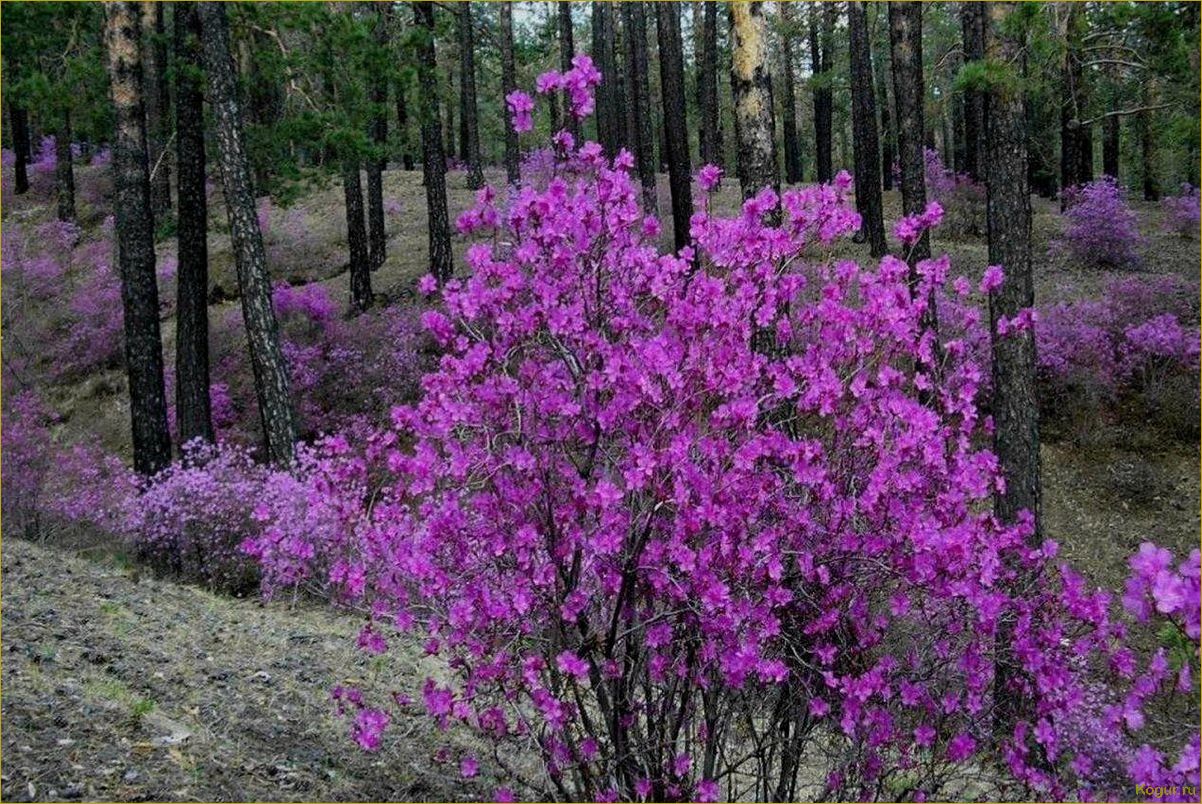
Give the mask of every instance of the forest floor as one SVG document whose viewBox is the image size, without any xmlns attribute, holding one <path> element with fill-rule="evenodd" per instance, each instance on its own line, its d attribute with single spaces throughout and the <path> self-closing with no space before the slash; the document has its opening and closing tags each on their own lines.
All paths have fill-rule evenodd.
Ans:
<svg viewBox="0 0 1202 804">
<path fill-rule="evenodd" d="M 328 691 L 341 682 L 414 694 L 437 665 L 414 644 L 371 659 L 354 648 L 360 617 L 311 604 L 230 599 L 160 579 L 124 560 L 112 545 L 86 543 L 38 545 L 12 538 L 4 542 L 2 597 L 3 629 L 2 799 L 269 800 L 488 799 L 495 780 L 458 778 L 458 758 L 473 746 L 466 734 L 439 734 L 423 715 L 392 726 L 380 752 L 366 755 L 348 738 L 348 725 L 335 715 Z M 1062 544 L 1062 556 L 1104 587 L 1119 588 L 1127 556 L 1147 539 L 1184 554 L 1197 545 L 1199 529 L 1198 443 L 1172 438 L 1136 424 L 1086 420 L 1053 434 L 1043 444 L 1044 533 Z M 272 210 L 268 247 L 277 279 L 325 282 L 339 300 L 347 297 L 341 191 L 336 185 L 313 190 L 291 210 Z M 385 195 L 399 205 L 389 216 L 389 260 L 373 276 L 376 291 L 391 301 L 412 296 L 416 278 L 428 271 L 423 193 L 419 173 L 388 171 Z M 122 373 L 109 372 L 56 391 L 53 400 L 72 434 L 91 433 L 120 453 L 129 449 Z M 1084 272 L 1049 250 L 1060 224 L 1054 202 L 1033 198 L 1037 304 L 1097 295 L 1114 273 Z M 1147 242 L 1143 271 L 1197 277 L 1198 243 L 1159 231 L 1157 207 L 1134 201 Z M 935 234 L 932 250 L 951 254 L 954 273 L 978 278 L 988 262 L 984 237 Z M 234 286 L 223 210 L 215 204 L 211 240 L 212 282 L 229 292 Z M 447 176 L 452 220 L 472 201 L 462 172 Z M 727 212 L 738 205 L 737 184 L 728 180 L 716 204 Z M 840 246 L 839 256 L 865 258 L 865 245 Z M 896 192 L 886 195 L 887 220 L 900 214 Z M 53 214 L 48 208 L 14 210 L 35 219 Z M 173 325 L 164 321 L 165 351 L 172 353 Z M 661 177 L 661 213 L 668 214 L 666 178 Z M 171 239 L 160 243 L 160 257 L 175 249 Z M 235 307 L 228 301 L 213 306 L 213 315 Z M 665 219 L 664 240 L 670 242 L 672 225 Z M 457 257 L 467 245 L 455 239 Z"/>
</svg>

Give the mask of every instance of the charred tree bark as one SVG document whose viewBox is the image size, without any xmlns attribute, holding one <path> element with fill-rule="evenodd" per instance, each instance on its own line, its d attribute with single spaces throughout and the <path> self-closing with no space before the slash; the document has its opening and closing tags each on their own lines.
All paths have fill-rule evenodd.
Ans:
<svg viewBox="0 0 1202 804">
<path fill-rule="evenodd" d="M 503 3 L 498 6 L 501 20 L 501 32 L 502 100 L 517 89 L 512 10 L 510 3 Z M 513 126 L 506 121 L 504 128 L 505 134 L 505 162 L 507 181 L 511 186 L 520 183 L 520 151 L 518 135 Z"/>
<path fill-rule="evenodd" d="M 1118 116 L 1109 116 L 1103 120 L 1103 173 L 1113 178 L 1117 181 L 1119 177 L 1120 147 L 1120 137 L 1121 123 Z"/>
<path fill-rule="evenodd" d="M 153 216 L 150 204 L 150 184 L 142 84 L 141 34 L 138 3 L 116 2 L 106 5 L 107 58 L 115 116 L 114 167 L 114 211 L 124 319 L 126 368 L 128 375 L 134 467 L 140 474 L 151 475 L 166 467 L 171 462 L 171 445 L 168 430 L 155 261 Z"/>
<path fill-rule="evenodd" d="M 722 144 L 717 72 L 718 52 L 717 19 L 717 3 L 712 0 L 706 0 L 703 4 L 703 20 L 702 49 L 699 57 L 698 80 L 698 106 L 701 119 L 699 150 L 702 164 L 722 165 Z"/>
<path fill-rule="evenodd" d="M 924 136 L 924 92 L 921 49 L 922 11 L 921 4 L 912 2 L 889 2 L 889 15 L 894 97 L 896 106 L 903 215 L 907 216 L 923 214 L 927 203 L 925 183 Z M 911 282 L 915 286 L 918 278 L 914 267 L 917 263 L 930 257 L 929 233 L 924 232 L 921 238 L 910 250 Z"/>
<path fill-rule="evenodd" d="M 690 221 L 692 214 L 691 182 L 685 98 L 683 60 L 679 5 L 672 3 L 656 3 L 657 32 L 660 60 L 660 74 L 664 108 L 664 121 L 668 144 L 668 164 L 675 248 L 679 250 L 690 242 Z"/>
<path fill-rule="evenodd" d="M 574 49 L 574 35 L 572 15 L 572 3 L 558 3 L 558 24 L 561 72 L 566 72 L 572 69 L 572 60 L 575 54 Z M 562 113 L 562 124 L 572 135 L 578 145 L 581 141 L 581 126 L 578 118 L 565 108 Z"/>
<path fill-rule="evenodd" d="M 10 119 L 13 131 L 12 137 L 15 156 L 15 194 L 25 194 L 29 190 L 28 169 L 30 158 L 30 135 L 27 109 L 10 103 L 9 107 Z"/>
<path fill-rule="evenodd" d="M 848 4 L 854 167 L 856 206 L 862 217 L 862 230 L 869 243 L 872 256 L 879 258 L 887 252 L 879 171 L 880 162 L 873 88 L 871 54 L 868 31 L 867 11 L 864 3 L 853 0 Z"/>
<path fill-rule="evenodd" d="M 342 174 L 349 257 L 350 305 L 353 311 L 362 312 L 370 306 L 372 298 L 370 271 L 372 266 L 370 259 L 367 230 L 364 221 L 364 208 L 360 177 L 360 167 L 358 159 L 350 158 L 343 161 Z"/>
<path fill-rule="evenodd" d="M 367 193 L 368 257 L 372 270 L 379 267 L 385 262 L 387 245 L 383 204 L 383 172 L 387 165 L 387 118 L 388 82 L 381 62 L 388 48 L 389 37 L 383 5 L 373 4 L 371 9 L 376 15 L 374 35 L 380 61 L 373 61 L 371 67 L 370 90 L 373 109 L 370 127 L 371 140 L 376 153 L 365 162 Z"/>
<path fill-rule="evenodd" d="M 167 82 L 167 53 L 164 23 L 164 3 L 147 2 L 142 4 L 142 36 L 144 98 L 151 178 L 151 206 L 157 221 L 171 216 L 170 161 L 167 144 L 170 138 L 169 108 L 170 104 Z"/>
<path fill-rule="evenodd" d="M 984 122 L 984 98 L 982 92 L 976 89 L 966 89 L 963 96 L 964 136 L 965 143 L 963 172 L 975 181 L 979 181 L 983 178 L 982 162 Z M 960 7 L 964 59 L 966 63 L 979 62 L 984 59 L 985 35 L 985 4 L 976 2 L 961 2 Z"/>
<path fill-rule="evenodd" d="M 792 44 L 792 3 L 783 2 L 778 5 L 784 29 L 781 36 L 784 87 L 782 100 L 783 114 L 782 124 L 786 183 L 791 184 L 801 183 L 802 179 L 802 168 L 796 110 L 794 55 Z"/>
<path fill-rule="evenodd" d="M 298 430 L 297 418 L 292 405 L 289 376 L 279 341 L 278 327 L 272 304 L 271 282 L 256 211 L 252 179 L 243 130 L 243 114 L 237 94 L 234 64 L 230 48 L 226 7 L 221 2 L 204 2 L 199 7 L 210 103 L 215 123 L 222 182 L 240 289 L 241 302 L 267 456 L 278 466 L 292 461 Z"/>
<path fill-rule="evenodd" d="M 832 57 L 830 40 L 833 30 L 835 9 L 832 4 L 811 4 L 809 11 L 809 41 L 811 52 L 811 66 L 814 79 L 813 100 L 816 149 L 816 166 L 817 180 L 821 183 L 830 182 L 833 176 L 832 153 L 833 96 L 829 82 Z M 820 29 L 819 13 L 822 17 Z"/>
<path fill-rule="evenodd" d="M 467 188 L 478 189 L 484 186 L 481 160 L 475 68 L 475 46 L 472 7 L 470 1 L 458 4 L 457 12 L 461 90 L 460 95 L 463 138 L 461 155 L 467 167 Z"/>
<path fill-rule="evenodd" d="M 643 208 L 648 213 L 654 215 L 658 213 L 655 162 L 655 147 L 652 120 L 647 42 L 646 5 L 641 2 L 622 3 L 627 45 L 627 73 L 630 78 L 632 92 L 627 100 L 633 112 L 633 143 L 640 182 L 642 189 Z"/>
<path fill-rule="evenodd" d="M 442 148 L 442 137 L 438 93 L 435 83 L 436 65 L 433 2 L 422 0 L 413 4 L 417 24 L 422 30 L 418 53 L 418 88 L 423 157 L 423 176 L 426 194 L 430 271 L 441 284 L 452 276 L 452 261 L 446 191 L 445 171 L 446 161 Z"/>
<path fill-rule="evenodd" d="M 739 178 L 743 197 L 748 199 L 765 187 L 779 189 L 779 172 L 775 148 L 774 104 L 767 62 L 767 29 L 761 2 L 736 2 L 729 5 L 732 37 L 732 61 L 731 80 L 735 111 L 735 132 L 738 145 Z"/>
<path fill-rule="evenodd" d="M 57 220 L 71 222 L 76 221 L 75 190 L 72 147 L 71 143 L 72 137 L 70 112 L 64 109 L 62 113 L 62 121 L 56 136 L 56 170 Z"/>
<path fill-rule="evenodd" d="M 208 285 L 207 256 L 207 212 L 202 77 L 202 54 L 200 46 L 200 24 L 196 4 L 190 1 L 176 4 L 174 14 L 177 183 L 177 242 L 178 260 L 176 320 L 175 391 L 177 432 L 181 445 L 199 438 L 211 444 L 215 439 L 211 415 L 207 301 Z"/>
</svg>

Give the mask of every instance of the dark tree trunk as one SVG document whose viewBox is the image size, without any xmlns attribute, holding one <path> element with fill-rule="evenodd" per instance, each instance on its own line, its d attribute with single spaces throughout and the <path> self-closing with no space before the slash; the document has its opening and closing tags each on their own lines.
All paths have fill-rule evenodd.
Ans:
<svg viewBox="0 0 1202 804">
<path fill-rule="evenodd" d="M 761 2 L 729 4 L 732 44 L 731 82 L 735 115 L 735 131 L 738 147 L 739 178 L 743 197 L 748 199 L 765 187 L 779 188 L 779 171 L 775 148 L 774 104 L 767 62 L 767 27 Z"/>
<path fill-rule="evenodd" d="M 57 214 L 58 220 L 72 222 L 76 220 L 74 173 L 72 149 L 71 145 L 72 135 L 69 111 L 64 109 L 60 128 L 56 135 L 56 172 Z"/>
<path fill-rule="evenodd" d="M 572 3 L 558 3 L 558 22 L 560 57 L 560 72 L 566 72 L 572 69 L 572 60 L 575 54 L 574 47 L 574 36 L 572 14 Z M 573 136 L 577 144 L 581 144 L 581 127 L 579 119 L 567 109 L 563 109 L 563 125 Z"/>
<path fill-rule="evenodd" d="M 1104 119 L 1103 126 L 1103 173 L 1113 178 L 1117 181 L 1119 177 L 1120 145 L 1120 136 L 1121 122 L 1118 116 L 1109 116 Z"/>
<path fill-rule="evenodd" d="M 622 4 L 627 44 L 627 69 L 632 91 L 629 96 L 629 105 L 633 112 L 633 143 L 641 186 L 644 210 L 650 214 L 658 214 L 657 202 L 654 135 L 652 127 L 646 16 L 646 5 L 641 2 L 627 2 Z"/>
<path fill-rule="evenodd" d="M 964 122 L 964 97 L 954 97 L 951 99 L 952 151 L 956 171 L 960 173 L 966 173 L 967 167 L 967 157 Z"/>
<path fill-rule="evenodd" d="M 373 61 L 371 68 L 370 87 L 372 106 L 372 116 L 369 128 L 375 154 L 365 164 L 367 195 L 368 252 L 371 269 L 379 268 L 385 262 L 387 245 L 383 204 L 383 172 L 387 165 L 387 150 L 388 130 L 387 121 L 388 81 L 381 62 Z M 381 4 L 371 4 L 368 9 L 376 14 L 374 34 L 380 60 L 388 51 L 389 40 L 385 6 Z"/>
<path fill-rule="evenodd" d="M 966 89 L 963 96 L 964 134 L 965 143 L 963 172 L 975 181 L 982 179 L 982 161 L 984 121 L 984 99 L 981 90 Z M 985 33 L 985 4 L 976 2 L 962 2 L 960 6 L 964 59 L 966 63 L 979 62 L 984 59 Z"/>
<path fill-rule="evenodd" d="M 1093 162 L 1093 134 L 1092 127 L 1088 125 L 1083 125 L 1078 128 L 1077 136 L 1078 140 L 1077 152 L 1078 162 L 1076 174 L 1079 183 L 1087 183 L 1092 181 L 1094 177 Z"/>
<path fill-rule="evenodd" d="M 870 246 L 872 256 L 879 258 L 887 252 L 879 171 L 879 149 L 873 88 L 871 54 L 868 31 L 867 10 L 864 3 L 853 0 L 848 3 L 850 60 L 855 191 L 857 208 L 862 217 L 862 230 Z"/>
<path fill-rule="evenodd" d="M 618 78 L 615 55 L 615 35 L 612 3 L 598 1 L 593 3 L 592 16 L 592 35 L 593 57 L 598 69 L 602 74 L 602 81 L 596 92 L 596 116 L 599 140 L 605 151 L 611 157 L 617 153 L 621 137 L 620 131 L 625 112 L 617 107 L 616 87 Z"/>
<path fill-rule="evenodd" d="M 15 156 L 15 194 L 25 194 L 29 190 L 28 169 L 28 164 L 30 160 L 30 136 L 27 109 L 10 103 L 9 108 L 10 118 L 13 129 L 12 137 Z"/>
<path fill-rule="evenodd" d="M 126 367 L 128 375 L 134 467 L 140 474 L 153 475 L 171 462 L 171 445 L 168 429 L 156 278 L 153 217 L 150 205 L 150 185 L 142 85 L 141 34 L 138 3 L 117 1 L 106 6 L 107 20 L 108 64 L 115 115 L 115 136 L 113 160 L 115 225 L 123 304 Z"/>
<path fill-rule="evenodd" d="M 200 22 L 195 2 L 181 2 L 176 5 L 174 14 L 177 184 L 177 246 L 176 369 L 175 392 L 177 432 L 181 445 L 199 438 L 211 443 L 215 440 L 211 416 L 207 302 L 208 284 L 207 257 L 207 211 L 203 103 L 203 93 L 200 80 L 203 57 L 200 46 Z"/>
<path fill-rule="evenodd" d="M 832 57 L 830 40 L 833 35 L 835 9 L 833 4 L 811 4 L 809 11 L 809 40 L 811 52 L 811 67 L 815 82 L 813 93 L 814 119 L 816 144 L 816 164 L 817 180 L 821 183 L 830 182 L 833 176 L 832 153 L 833 96 L 829 82 Z M 818 16 L 820 12 L 822 16 L 821 31 Z"/>
<path fill-rule="evenodd" d="M 464 143 L 461 148 L 461 155 L 467 166 L 467 187 L 471 189 L 483 188 L 484 182 L 482 170 L 478 118 L 475 69 L 475 50 L 472 8 L 470 1 L 457 4 L 458 39 L 460 52 L 461 116 Z"/>
<path fill-rule="evenodd" d="M 1035 516 L 1035 530 L 1027 540 L 1033 548 L 1042 544 L 1039 436 L 1034 332 L 1030 329 L 998 336 L 997 324 L 1003 317 L 1010 319 L 1034 304 L 1031 252 L 1031 212 L 1027 176 L 1026 129 L 1023 98 L 1015 83 L 1000 83 L 986 98 L 987 219 L 990 263 L 1002 266 L 1006 277 L 1000 288 L 988 295 L 992 349 L 994 449 L 1006 485 L 995 493 L 995 514 L 1003 524 L 1015 524 L 1024 510 Z M 1009 733 L 1024 704 L 1013 687 L 1015 672 L 1011 652 L 1014 625 L 1011 617 L 1005 617 L 996 639 L 1000 655 L 996 665 L 995 733 Z M 1017 12 L 1014 2 L 989 3 L 988 53 L 991 61 L 1023 72 L 1024 43 L 1008 33 L 1007 17 Z"/>
<path fill-rule="evenodd" d="M 704 19 L 703 23 L 702 48 L 699 58 L 698 92 L 700 124 L 700 156 L 702 164 L 722 165 L 721 129 L 717 71 L 718 54 L 717 17 L 717 2 L 706 0 L 703 4 Z"/>
<path fill-rule="evenodd" d="M 1154 111 L 1147 109 L 1137 114 L 1136 121 L 1140 147 L 1141 175 L 1143 196 L 1146 201 L 1156 201 L 1160 199 L 1160 191 L 1156 167 L 1156 134 L 1152 118 Z M 1150 81 L 1144 85 L 1143 99 L 1145 107 L 1154 105 L 1155 97 L 1155 90 Z"/>
<path fill-rule="evenodd" d="M 445 136 L 445 157 L 453 161 L 456 157 L 456 141 L 455 108 L 457 102 L 454 91 L 455 81 L 453 68 L 448 65 L 447 72 L 447 118 Z"/>
<path fill-rule="evenodd" d="M 395 101 L 402 167 L 406 171 L 413 171 L 415 163 L 408 123 L 408 108 L 406 96 L 408 89 L 408 82 L 402 78 L 398 78 L 395 87 Z"/>
<path fill-rule="evenodd" d="M 170 106 L 167 79 L 167 52 L 165 36 L 163 3 L 142 3 L 142 13 L 144 64 L 143 73 L 145 108 L 151 177 L 151 206 L 157 221 L 171 216 L 169 140 L 170 136 L 169 110 Z"/>
<path fill-rule="evenodd" d="M 613 64 L 612 97 L 611 101 L 615 116 L 614 133 L 616 139 L 614 153 L 623 148 L 632 149 L 633 141 L 629 138 L 633 122 L 629 113 L 626 88 L 628 83 L 624 61 L 621 57 L 622 50 L 619 44 L 619 23 L 620 15 L 617 2 L 607 2 L 610 6 L 608 35 Z"/>
<path fill-rule="evenodd" d="M 796 111 L 796 103 L 794 59 L 792 28 L 792 3 L 783 2 L 778 5 L 784 30 L 781 37 L 784 82 L 782 103 L 783 109 L 783 139 L 786 182 L 790 184 L 800 183 L 802 179 L 802 168 Z"/>
<path fill-rule="evenodd" d="M 225 4 L 218 2 L 206 2 L 199 5 L 203 34 L 205 68 L 208 78 L 209 99 L 215 124 L 223 189 L 240 290 L 241 302 L 267 456 L 278 466 L 292 461 L 298 432 L 297 420 L 292 404 L 287 364 L 281 351 L 277 323 L 272 304 L 271 282 L 257 216 L 252 181 L 243 128 L 243 115 L 237 92 L 234 64 L 230 49 L 228 20 Z"/>
<path fill-rule="evenodd" d="M 679 250 L 690 243 L 690 220 L 692 212 L 691 182 L 685 101 L 683 62 L 679 4 L 671 3 L 656 3 L 657 33 L 660 58 L 660 73 L 664 110 L 664 121 L 668 142 L 668 163 L 675 248 Z"/>
<path fill-rule="evenodd" d="M 1065 25 L 1065 47 L 1062 65 L 1061 108 L 1061 191 L 1080 185 L 1084 180 L 1081 170 L 1084 159 L 1083 151 L 1084 141 L 1080 124 L 1082 117 L 1081 110 L 1082 72 L 1077 50 L 1078 42 L 1077 30 L 1080 18 L 1081 6 L 1075 3 L 1065 3 L 1064 8 L 1067 18 Z M 1061 209 L 1065 208 L 1065 195 L 1061 193 Z"/>
<path fill-rule="evenodd" d="M 923 151 L 924 125 L 924 94 L 921 41 L 922 23 L 922 4 L 911 2 L 889 2 L 889 15 L 894 97 L 896 106 L 903 215 L 907 216 L 923 214 L 927 203 L 925 183 L 925 163 Z M 921 238 L 910 250 L 911 282 L 916 285 L 917 277 L 914 267 L 917 263 L 930 257 L 929 233 L 924 232 Z"/>
<path fill-rule="evenodd" d="M 886 63 L 887 52 L 881 52 L 873 62 L 880 118 L 881 142 L 881 172 L 883 189 L 888 191 L 894 189 L 893 171 L 896 159 L 895 152 L 895 135 L 891 110 L 888 74 Z"/>
<path fill-rule="evenodd" d="M 434 4 L 428 0 L 413 3 L 417 25 L 422 29 L 418 57 L 418 70 L 419 114 L 421 126 L 423 158 L 423 176 L 426 194 L 430 271 L 440 283 L 449 280 L 452 274 L 452 260 L 446 192 L 445 171 L 446 162 L 442 149 L 442 137 L 438 93 L 434 81 L 436 70 L 436 56 L 434 26 Z"/>
<path fill-rule="evenodd" d="M 501 18 L 500 32 L 501 40 L 502 101 L 517 88 L 512 11 L 512 6 L 508 3 L 503 3 L 498 6 Z M 508 184 L 515 185 L 520 182 L 520 152 L 518 134 L 508 120 L 504 126 L 505 136 L 505 164 Z"/>
<path fill-rule="evenodd" d="M 353 311 L 361 312 L 370 306 L 372 298 L 370 271 L 371 267 L 367 230 L 364 221 L 364 208 L 360 178 L 360 166 L 358 160 L 352 158 L 344 161 L 342 171 L 348 250 L 349 254 L 350 306 Z"/>
</svg>

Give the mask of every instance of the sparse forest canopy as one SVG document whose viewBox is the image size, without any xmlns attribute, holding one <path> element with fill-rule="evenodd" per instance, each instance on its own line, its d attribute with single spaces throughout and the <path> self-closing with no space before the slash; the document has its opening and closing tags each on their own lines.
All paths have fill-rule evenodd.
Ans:
<svg viewBox="0 0 1202 804">
<path fill-rule="evenodd" d="M 111 557 L 132 571 L 78 572 L 5 599 L 5 720 L 0 798 L 255 798 L 264 758 L 226 764 L 230 723 L 271 737 L 270 778 L 291 796 L 517 800 L 1198 800 L 1199 746 L 1199 4 L 1183 2 L 416 2 L 6 2 L 2 5 L 3 534 Z M 250 694 L 226 672 L 182 672 L 138 629 L 171 618 L 109 611 L 145 570 L 218 596 L 263 595 L 253 632 L 293 657 L 274 660 L 330 711 L 303 726 L 273 710 L 294 693 Z M 294 627 L 302 594 L 355 642 L 352 660 Z M 102 747 L 60 735 L 114 704 L 133 708 Z M 47 646 L 46 623 L 95 636 L 101 647 Z M 323 730 L 381 759 L 364 762 L 310 744 Z M 51 561 L 30 545 L 12 579 L 29 586 Z M 165 686 L 205 676 L 203 700 Z M 276 666 L 233 673 L 270 686 Z M 105 601 L 100 619 L 65 598 Z M 154 716 L 153 687 L 173 709 Z"/>
</svg>

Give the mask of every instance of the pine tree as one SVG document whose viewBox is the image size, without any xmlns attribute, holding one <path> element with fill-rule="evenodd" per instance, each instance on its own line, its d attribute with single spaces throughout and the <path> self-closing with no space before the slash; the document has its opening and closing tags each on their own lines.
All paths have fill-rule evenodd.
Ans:
<svg viewBox="0 0 1202 804">
<path fill-rule="evenodd" d="M 129 388 L 134 467 L 137 472 L 149 476 L 166 467 L 171 461 L 171 445 L 168 430 L 156 279 L 153 218 L 150 205 L 150 183 L 142 86 L 141 32 L 138 2 L 111 2 L 106 8 L 106 32 L 108 48 L 108 64 L 115 115 L 115 137 L 113 150 L 115 227 L 121 282 L 125 337 L 125 356 Z"/>
<path fill-rule="evenodd" d="M 430 271 L 440 283 L 449 280 L 452 274 L 452 260 L 445 180 L 446 160 L 443 151 L 438 92 L 435 80 L 437 66 L 434 27 L 434 4 L 429 0 L 420 0 L 412 4 L 420 36 L 418 42 L 417 77 L 423 160 L 423 180 L 426 192 Z"/>
<path fill-rule="evenodd" d="M 457 26 L 460 61 L 460 83 L 461 157 L 467 165 L 467 188 L 480 189 L 484 184 L 480 146 L 476 83 L 474 23 L 471 2 L 456 3 Z"/>
<path fill-rule="evenodd" d="M 743 198 L 751 197 L 765 187 L 779 189 L 779 172 L 775 148 L 774 125 L 774 108 L 767 62 L 767 31 L 762 2 L 734 2 L 729 5 L 732 43 L 732 60 L 731 79 L 735 117 L 735 133 L 738 146 L 739 177 Z"/>
<path fill-rule="evenodd" d="M 656 3 L 656 12 L 664 122 L 668 143 L 668 164 L 675 248 L 680 249 L 690 242 L 690 220 L 693 212 L 684 83 L 684 77 L 679 5 L 672 3 Z"/>
<path fill-rule="evenodd" d="M 852 107 L 854 169 L 856 206 L 862 217 L 862 230 L 869 243 L 872 257 L 882 257 L 887 250 L 884 228 L 881 190 L 879 145 L 877 134 L 871 53 L 865 3 L 855 0 L 848 3 Z"/>
</svg>

